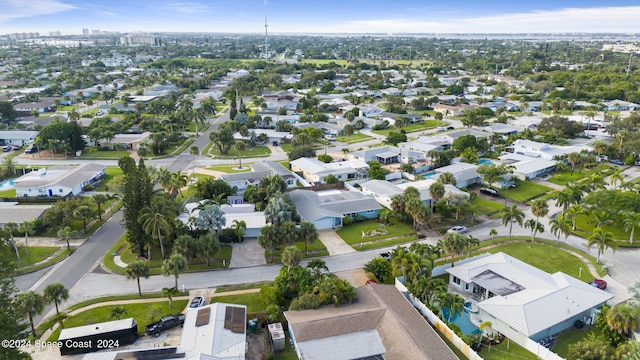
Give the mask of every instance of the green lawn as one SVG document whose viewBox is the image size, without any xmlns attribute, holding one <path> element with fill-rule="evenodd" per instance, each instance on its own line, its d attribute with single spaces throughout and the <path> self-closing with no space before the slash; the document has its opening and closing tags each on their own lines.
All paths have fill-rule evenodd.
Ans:
<svg viewBox="0 0 640 360">
<path fill-rule="evenodd" d="M 169 306 L 168 298 L 166 301 L 143 303 L 126 304 L 122 305 L 127 310 L 127 314 L 122 317 L 133 317 L 136 321 L 138 325 L 138 333 L 143 334 L 145 330 L 145 326 L 155 321 L 161 317 L 168 314 L 174 314 L 182 312 L 186 307 L 188 300 L 174 300 L 172 309 Z M 110 321 L 110 313 L 112 309 L 119 305 L 107 305 L 84 311 L 68 318 L 63 322 L 66 328 L 81 326 Z M 56 336 L 53 340 L 58 340 Z"/>
<path fill-rule="evenodd" d="M 514 188 L 506 189 L 502 189 L 500 195 L 508 198 L 515 201 L 521 202 L 525 202 L 535 197 L 546 193 L 552 191 L 552 189 L 543 185 L 538 184 L 526 181 L 517 183 L 519 184 Z"/>
<path fill-rule="evenodd" d="M 591 169 L 584 169 L 581 171 L 574 171 L 573 176 L 570 170 L 565 172 L 559 172 L 550 177 L 547 181 L 560 185 L 565 185 L 570 182 L 579 180 L 589 176 L 590 175 L 595 172 L 601 172 L 610 169 L 610 167 L 604 164 L 601 164 L 596 167 Z"/>
<path fill-rule="evenodd" d="M 372 139 L 373 138 L 365 134 L 358 132 L 356 133 L 355 133 L 349 137 L 349 142 L 352 143 L 360 142 L 365 141 Z M 337 141 L 346 143 L 347 141 L 347 137 L 345 136 L 340 136 L 336 137 Z"/>
<path fill-rule="evenodd" d="M 480 350 L 479 354 L 483 359 L 488 360 L 496 360 L 511 359 L 515 360 L 526 359 L 530 359 L 534 360 L 539 358 L 537 356 L 526 349 L 513 342 L 512 342 L 505 338 L 503 342 L 497 345 L 492 345 L 490 349 L 488 347 L 484 347 Z"/>
<path fill-rule="evenodd" d="M 601 337 L 602 333 L 600 329 L 596 327 L 586 327 L 582 329 L 578 330 L 572 327 L 560 333 L 556 342 L 556 343 L 551 350 L 561 356 L 566 357 L 570 345 L 574 344 L 585 339 L 592 333 L 597 337 Z"/>
<path fill-rule="evenodd" d="M 15 198 L 16 196 L 16 190 L 14 189 L 7 189 L 9 190 L 0 191 L 0 198 Z"/>
<path fill-rule="evenodd" d="M 105 171 L 105 175 L 103 179 L 100 183 L 95 189 L 97 191 L 107 191 L 107 185 L 113 178 L 118 176 L 123 175 L 123 170 L 118 167 L 106 167 Z"/>
<path fill-rule="evenodd" d="M 233 291 L 252 289 L 261 289 L 265 287 L 274 286 L 273 282 L 261 282 L 257 283 L 253 283 L 237 285 L 233 285 L 216 287 L 216 294 Z M 222 295 L 224 294 L 219 294 Z"/>
<path fill-rule="evenodd" d="M 247 313 L 251 313 L 264 312 L 268 304 L 265 303 L 262 297 L 257 293 L 246 293 L 248 294 L 243 294 L 215 296 L 211 298 L 209 303 L 221 302 L 225 303 L 236 304 L 242 304 L 247 306 Z"/>
<path fill-rule="evenodd" d="M 95 148 L 88 148 L 81 154 L 81 158 L 86 159 L 112 159 L 116 160 L 122 157 L 128 157 L 132 154 L 128 151 L 121 150 L 117 151 L 113 150 L 104 151 L 102 150 L 98 150 Z"/>
<path fill-rule="evenodd" d="M 270 149 L 266 146 L 254 146 L 256 147 L 247 146 L 245 150 L 240 153 L 234 148 L 230 149 L 227 155 L 221 155 L 217 148 L 211 147 L 210 153 L 213 157 L 218 158 L 236 158 L 240 157 L 244 158 L 259 157 L 268 157 L 271 153 Z"/>
<path fill-rule="evenodd" d="M 187 272 L 202 271 L 225 268 L 229 267 L 232 253 L 232 247 L 228 246 L 221 246 L 220 250 L 212 260 L 209 267 L 207 267 L 205 262 L 199 258 L 190 259 L 188 262 L 188 268 Z M 162 262 L 159 251 L 152 251 L 152 260 L 148 262 L 149 269 L 151 275 L 157 275 L 162 273 Z M 121 254 L 121 260 L 127 264 L 137 260 L 137 254 L 132 254 L 128 245 Z M 123 274 L 126 270 L 114 266 L 116 272 Z M 166 253 L 164 257 L 168 257 Z"/>
<path fill-rule="evenodd" d="M 248 166 L 252 164 L 250 163 L 243 163 L 243 168 L 242 170 L 238 169 L 238 165 L 216 165 L 207 167 L 206 169 L 216 171 L 227 173 L 247 172 L 251 170 Z"/>
<path fill-rule="evenodd" d="M 418 237 L 414 235 L 396 238 L 395 239 L 382 241 L 360 245 L 361 244 L 352 244 L 352 247 L 357 250 L 366 250 L 385 247 L 396 245 L 399 245 L 405 243 L 414 241 L 418 239 Z"/>
<path fill-rule="evenodd" d="M 532 248 L 528 242 L 520 242 L 514 243 L 504 244 L 485 250 L 492 253 L 503 252 L 521 260 L 544 271 L 552 274 L 559 271 L 584 281 L 589 282 L 598 276 L 590 273 L 589 269 L 585 263 L 578 257 L 560 248 L 537 242 Z M 580 274 L 580 267 L 582 270 Z"/>
<path fill-rule="evenodd" d="M 594 216 L 590 215 L 578 215 L 576 223 L 576 229 L 575 233 L 583 237 L 587 238 L 591 236 L 592 232 L 595 227 L 595 223 L 588 223 L 594 219 Z M 611 226 L 604 226 L 602 227 L 604 231 L 612 233 L 614 239 L 623 241 L 623 245 L 630 245 L 628 241 L 630 237 L 630 233 L 624 230 L 623 226 L 616 222 Z M 636 234 L 636 238 L 640 238 L 640 236 Z M 593 249 L 597 249 L 594 246 Z"/>
<path fill-rule="evenodd" d="M 300 250 L 302 254 L 302 259 L 324 256 L 330 255 L 329 254 L 324 245 L 319 239 L 312 244 L 308 244 L 307 246 L 309 254 L 305 256 L 304 249 L 304 242 L 298 242 L 293 245 Z M 271 263 L 276 264 L 281 262 L 280 256 L 285 247 L 282 247 L 281 249 L 273 251 L 273 260 L 269 261 L 270 257 L 269 251 L 265 250 L 265 257 L 267 261 Z"/>
<path fill-rule="evenodd" d="M 470 204 L 476 209 L 476 214 L 481 215 L 486 215 L 498 211 L 504 207 L 503 204 L 485 199 L 483 198 L 477 197 L 470 201 Z"/>
<path fill-rule="evenodd" d="M 416 132 L 433 128 L 437 126 L 442 126 L 443 122 L 439 122 L 433 119 L 431 120 L 425 120 L 427 121 L 411 124 L 410 124 L 401 128 L 403 130 L 407 133 Z M 381 130 L 372 130 L 374 133 L 387 136 L 391 132 L 400 132 L 393 126 L 389 126 L 388 128 Z"/>
<path fill-rule="evenodd" d="M 368 220 L 352 224 L 344 227 L 338 230 L 337 233 L 344 241 L 351 245 L 358 245 L 362 242 L 384 239 L 399 236 L 405 236 L 414 235 L 415 231 L 411 225 L 403 223 L 395 219 L 393 221 L 393 225 L 384 226 L 384 230 L 388 231 L 388 235 L 368 236 L 363 238 L 362 233 L 367 231 L 381 229 L 381 224 L 373 220 Z"/>
</svg>

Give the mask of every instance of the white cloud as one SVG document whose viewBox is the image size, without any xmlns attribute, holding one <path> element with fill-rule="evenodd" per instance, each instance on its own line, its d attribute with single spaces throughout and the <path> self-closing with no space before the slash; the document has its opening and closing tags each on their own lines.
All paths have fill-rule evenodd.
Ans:
<svg viewBox="0 0 640 360">
<path fill-rule="evenodd" d="M 185 1 L 181 2 L 170 2 L 165 5 L 171 12 L 176 12 L 184 14 L 192 15 L 196 15 L 210 12 L 214 9 L 202 3 L 190 1 Z"/>
<path fill-rule="evenodd" d="M 429 22 L 403 18 L 397 19 L 380 19 L 358 20 L 351 21 L 340 24 L 333 24 L 323 29 L 316 27 L 302 28 L 298 26 L 297 31 L 304 32 L 384 32 L 437 33 L 521 33 L 538 32 L 542 33 L 571 32 L 637 32 L 637 22 L 640 15 L 640 6 L 628 7 L 569 8 L 552 11 L 548 10 L 510 14 L 501 14 L 492 16 L 463 18 L 446 18 L 430 17 Z"/>
<path fill-rule="evenodd" d="M 60 12 L 72 10 L 76 8 L 75 6 L 59 0 L 0 0 L 0 21 L 5 21 L 20 18 L 25 18 L 42 15 L 52 14 Z"/>
</svg>

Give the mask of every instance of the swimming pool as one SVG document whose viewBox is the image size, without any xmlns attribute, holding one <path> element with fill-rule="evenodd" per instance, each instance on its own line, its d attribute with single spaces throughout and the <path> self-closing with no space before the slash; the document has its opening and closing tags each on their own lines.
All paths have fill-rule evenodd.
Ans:
<svg viewBox="0 0 640 360">
<path fill-rule="evenodd" d="M 478 162 L 479 165 L 493 165 L 493 163 L 490 159 L 486 159 L 482 158 L 484 159 L 479 159 Z"/>
<path fill-rule="evenodd" d="M 12 188 L 15 184 L 15 183 L 14 179 L 10 179 L 8 180 L 7 180 L 0 182 L 0 191 L 5 190 Z"/>
<path fill-rule="evenodd" d="M 480 334 L 481 332 L 478 327 L 471 322 L 470 315 L 467 311 L 463 311 L 459 314 L 454 314 L 450 322 L 458 326 L 464 335 L 471 335 Z M 449 314 L 449 307 L 443 307 L 442 310 L 443 318 L 446 320 Z"/>
<path fill-rule="evenodd" d="M 420 175 L 424 178 L 426 179 L 431 178 L 437 174 L 435 171 L 431 171 L 421 174 Z"/>
</svg>

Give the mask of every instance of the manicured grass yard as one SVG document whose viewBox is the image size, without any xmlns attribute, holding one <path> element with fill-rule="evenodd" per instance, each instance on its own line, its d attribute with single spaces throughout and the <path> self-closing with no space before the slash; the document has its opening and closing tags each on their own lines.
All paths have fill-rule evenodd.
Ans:
<svg viewBox="0 0 640 360">
<path fill-rule="evenodd" d="M 168 314 L 174 314 L 182 312 L 186 307 L 188 300 L 174 300 L 172 309 L 169 306 L 168 298 L 166 301 L 143 303 L 126 304 L 122 305 L 127 310 L 127 314 L 123 315 L 123 318 L 133 317 L 136 321 L 138 325 L 138 333 L 142 335 L 145 331 L 145 326 Z M 65 320 L 64 324 L 66 328 L 74 327 L 115 320 L 110 318 L 110 313 L 112 309 L 119 305 L 107 305 L 84 311 Z"/>
<path fill-rule="evenodd" d="M 232 247 L 228 246 L 221 246 L 219 251 L 211 261 L 209 267 L 206 266 L 206 262 L 199 258 L 193 258 L 188 261 L 188 268 L 187 272 L 190 272 L 225 268 L 229 266 L 232 252 Z M 157 275 L 162 273 L 161 266 L 162 268 L 162 262 L 159 251 L 152 251 L 152 260 L 148 262 L 149 269 L 151 275 Z M 132 254 L 128 245 L 121 254 L 122 261 L 128 264 L 136 260 L 137 258 L 137 254 Z M 120 273 L 124 273 L 126 269 L 115 267 L 115 270 Z M 168 258 L 169 254 L 165 252 L 165 257 Z M 225 260 L 225 265 L 223 265 L 223 260 Z"/>
<path fill-rule="evenodd" d="M 537 242 L 532 248 L 529 242 L 520 242 L 500 245 L 486 250 L 492 253 L 504 252 L 527 263 L 551 274 L 560 271 L 586 282 L 593 280 L 596 276 L 590 273 L 589 269 L 583 261 L 574 255 L 559 248 Z M 582 268 L 581 276 L 579 276 L 581 266 Z"/>
<path fill-rule="evenodd" d="M 388 225 L 384 226 L 384 230 L 388 231 L 389 233 L 385 235 L 369 236 L 363 238 L 362 233 L 368 231 L 381 229 L 381 224 L 373 220 L 368 220 L 352 224 L 344 227 L 338 230 L 337 233 L 344 241 L 351 245 L 358 245 L 362 242 L 372 241 L 374 240 L 385 239 L 398 236 L 415 234 L 415 231 L 411 225 L 403 223 L 395 219 L 393 221 L 393 225 Z"/>
<path fill-rule="evenodd" d="M 261 157 L 265 157 L 270 155 L 271 153 L 270 149 L 266 146 L 258 146 L 252 147 L 247 145 L 246 149 L 240 153 L 234 148 L 230 149 L 227 155 L 221 155 L 217 148 L 211 147 L 210 154 L 217 158 L 236 158 L 242 155 L 241 158 Z"/>
<path fill-rule="evenodd" d="M 588 223 L 594 219 L 594 216 L 590 215 L 578 215 L 576 223 L 576 233 L 581 236 L 587 238 L 591 235 L 596 224 L 594 223 Z M 617 240 L 621 240 L 624 244 L 622 245 L 630 245 L 628 241 L 630 237 L 630 233 L 624 230 L 624 227 L 617 222 L 610 226 L 604 226 L 602 227 L 605 232 L 610 232 L 613 234 L 613 238 Z M 635 240 L 640 243 L 640 234 L 636 230 Z M 596 249 L 595 245 L 592 249 Z"/>
<path fill-rule="evenodd" d="M 97 191 L 107 191 L 107 185 L 113 178 L 118 176 L 123 175 L 123 170 L 118 167 L 106 167 L 105 171 L 105 175 L 103 179 L 99 185 L 94 189 Z"/>
<path fill-rule="evenodd" d="M 252 164 L 250 163 L 242 163 L 243 169 L 241 170 L 238 169 L 238 165 L 220 165 L 210 166 L 205 169 L 222 172 L 226 173 L 247 172 L 251 170 L 249 166 Z"/>
<path fill-rule="evenodd" d="M 16 190 L 14 189 L 7 189 L 9 190 L 0 191 L 0 198 L 15 198 L 16 196 Z"/>
<path fill-rule="evenodd" d="M 484 215 L 496 212 L 503 208 L 504 206 L 503 204 L 485 199 L 484 198 L 476 197 L 469 203 L 476 209 L 476 214 L 480 215 Z"/>
<path fill-rule="evenodd" d="M 495 360 L 512 359 L 516 360 L 523 359 L 530 359 L 534 360 L 539 358 L 538 357 L 524 348 L 513 342 L 506 339 L 503 342 L 497 345 L 492 345 L 489 351 L 489 347 L 483 347 L 478 354 L 486 360 Z"/>
<path fill-rule="evenodd" d="M 265 303 L 262 297 L 257 293 L 248 293 L 244 294 L 240 294 L 221 296 L 214 296 L 210 299 L 210 303 L 220 302 L 232 304 L 243 304 L 247 306 L 247 313 L 252 313 L 261 312 L 265 311 L 268 304 Z"/>
<path fill-rule="evenodd" d="M 570 170 L 565 172 L 559 172 L 550 177 L 547 181 L 560 185 L 565 185 L 570 182 L 582 179 L 590 175 L 595 172 L 601 172 L 610 169 L 610 167 L 604 164 L 601 164 L 596 167 L 591 169 L 584 169 L 580 172 L 576 170 L 572 175 Z"/>
<path fill-rule="evenodd" d="M 129 151 L 121 150 L 116 151 L 114 150 L 109 150 L 105 151 L 101 150 L 97 150 L 96 148 L 89 148 L 84 150 L 81 155 L 81 158 L 86 159 L 118 159 L 122 157 L 128 157 L 132 155 Z"/>
<path fill-rule="evenodd" d="M 504 189 L 500 191 L 500 195 L 508 198 L 515 201 L 521 202 L 525 202 L 535 197 L 546 193 L 552 191 L 552 189 L 543 185 L 538 184 L 526 181 L 517 183 L 519 184 L 513 189 Z"/>
<path fill-rule="evenodd" d="M 427 121 L 412 124 L 402 127 L 402 130 L 405 130 L 406 133 L 415 132 L 430 129 L 438 126 L 437 123 L 442 127 L 443 122 L 439 122 L 436 120 L 425 120 Z M 372 132 L 382 135 L 387 135 L 391 132 L 400 132 L 392 124 L 388 128 L 381 130 L 372 130 Z"/>
<path fill-rule="evenodd" d="M 298 242 L 293 245 L 301 251 L 302 258 L 309 258 L 329 255 L 328 251 L 322 242 L 318 239 L 312 244 L 308 244 L 307 247 L 309 254 L 305 256 L 304 247 L 304 242 Z M 273 259 L 272 263 L 276 264 L 281 262 L 280 255 L 284 249 L 284 245 L 281 249 L 273 251 Z M 265 250 L 265 258 L 269 263 L 270 255 L 269 251 Z"/>
<path fill-rule="evenodd" d="M 371 137 L 362 133 L 358 132 L 357 132 L 350 136 L 349 137 L 349 142 L 352 143 L 364 141 L 371 139 L 373 139 Z M 347 141 L 347 137 L 345 136 L 340 136 L 336 137 L 337 141 L 346 143 Z"/>
<path fill-rule="evenodd" d="M 29 259 L 27 259 L 26 254 L 26 248 L 22 245 L 24 245 L 24 238 L 16 237 L 14 239 L 18 245 L 18 251 L 20 255 L 21 261 L 20 265 L 17 263 L 17 259 L 15 256 L 15 250 L 11 246 L 11 255 L 14 260 L 16 260 L 16 264 L 20 267 L 28 266 L 28 265 L 36 263 L 45 259 L 52 255 L 61 248 L 57 247 L 33 246 L 29 246 Z"/>
</svg>

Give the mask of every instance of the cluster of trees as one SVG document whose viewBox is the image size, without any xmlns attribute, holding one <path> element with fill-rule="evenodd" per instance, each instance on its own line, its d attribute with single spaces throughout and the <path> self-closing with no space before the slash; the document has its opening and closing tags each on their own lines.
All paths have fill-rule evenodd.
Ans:
<svg viewBox="0 0 640 360">
<path fill-rule="evenodd" d="M 29 322 L 33 337 L 37 336 L 32 316 L 41 314 L 44 310 L 45 306 L 52 303 L 55 304 L 56 313 L 55 320 L 63 327 L 63 322 L 67 316 L 59 311 L 59 304 L 63 301 L 69 298 L 69 293 L 62 283 L 51 283 L 44 288 L 43 295 L 33 290 L 24 291 L 16 294 L 12 301 L 12 304 L 15 311 L 19 316 L 28 316 Z"/>
<path fill-rule="evenodd" d="M 35 141 L 39 149 L 47 149 L 54 153 L 62 151 L 65 155 L 66 158 L 69 153 L 74 154 L 79 150 L 83 150 L 86 145 L 82 136 L 82 129 L 78 123 L 74 122 L 63 122 L 57 121 L 49 124 L 41 129 Z"/>
</svg>

